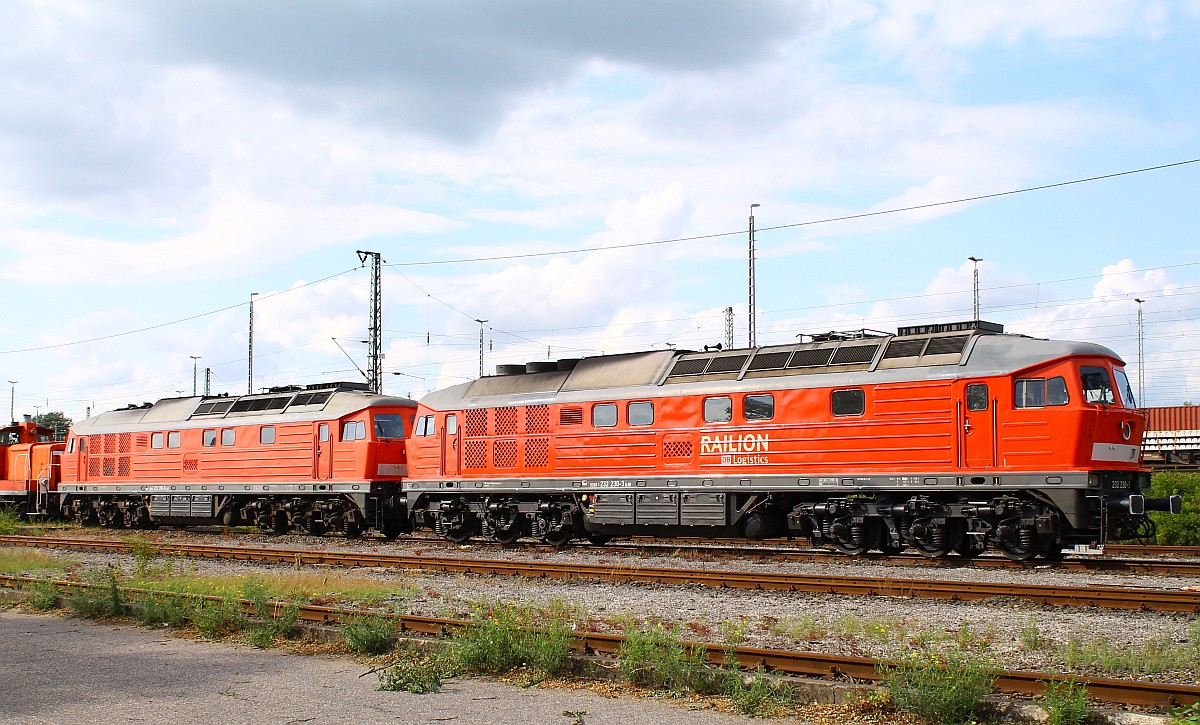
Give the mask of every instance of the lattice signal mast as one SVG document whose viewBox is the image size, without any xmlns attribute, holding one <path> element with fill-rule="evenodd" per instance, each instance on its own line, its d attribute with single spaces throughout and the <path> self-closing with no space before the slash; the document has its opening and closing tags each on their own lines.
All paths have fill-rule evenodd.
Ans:
<svg viewBox="0 0 1200 725">
<path fill-rule="evenodd" d="M 381 315 L 382 306 L 381 295 L 381 253 L 358 250 L 357 253 L 361 263 L 365 266 L 367 259 L 372 259 L 371 309 L 369 335 L 368 372 L 368 383 L 372 391 L 378 394 L 382 392 Z"/>
</svg>

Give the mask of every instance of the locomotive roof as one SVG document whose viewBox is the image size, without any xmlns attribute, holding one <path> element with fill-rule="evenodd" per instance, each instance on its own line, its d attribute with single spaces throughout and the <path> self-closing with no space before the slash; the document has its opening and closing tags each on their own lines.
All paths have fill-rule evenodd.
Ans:
<svg viewBox="0 0 1200 725">
<path fill-rule="evenodd" d="M 1067 356 L 1084 355 L 1121 359 L 1107 347 L 1091 343 L 1051 340 L 1003 333 L 999 325 L 979 321 L 907 328 L 897 335 L 832 333 L 815 337 L 813 341 L 746 349 L 705 352 L 662 350 L 585 358 L 564 370 L 490 376 L 435 392 L 423 397 L 420 403 L 434 410 L 596 400 L 597 396 L 622 398 L 666 396 L 774 389 L 795 389 L 905 381 L 949 379 L 1007 374 Z"/>
<path fill-rule="evenodd" d="M 76 435 L 154 430 L 167 428 L 186 429 L 221 426 L 336 419 L 370 406 L 391 405 L 399 406 L 416 405 L 408 398 L 379 395 L 368 391 L 331 387 L 311 386 L 306 389 L 295 388 L 277 389 L 271 392 L 242 396 L 198 396 L 162 399 L 152 404 L 106 412 L 73 424 L 72 429 Z"/>
</svg>

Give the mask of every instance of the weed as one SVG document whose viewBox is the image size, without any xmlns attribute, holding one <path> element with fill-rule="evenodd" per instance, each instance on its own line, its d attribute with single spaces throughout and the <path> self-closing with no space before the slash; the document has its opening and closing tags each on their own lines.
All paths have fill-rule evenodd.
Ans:
<svg viewBox="0 0 1200 725">
<path fill-rule="evenodd" d="M 18 532 L 22 524 L 21 519 L 15 507 L 4 507 L 0 509 L 0 535 L 14 535 Z"/>
<path fill-rule="evenodd" d="M 1170 713 L 1171 720 L 1170 721 L 1171 725 L 1200 725 L 1200 701 L 1189 706 L 1173 709 Z"/>
<path fill-rule="evenodd" d="M 1018 639 L 1022 647 L 1028 651 L 1035 651 L 1042 648 L 1045 643 L 1041 635 L 1039 625 L 1037 621 L 1034 617 L 1029 617 L 1022 622 L 1018 635 Z"/>
<path fill-rule="evenodd" d="M 567 670 L 573 637 L 573 611 L 558 601 L 545 611 L 533 612 L 525 608 L 501 604 L 480 604 L 473 613 L 470 624 L 455 635 L 450 656 L 452 662 L 465 671 L 474 674 L 504 674 L 524 667 L 534 672 L 550 677 Z M 541 621 L 537 629 L 528 628 L 529 621 Z"/>
<path fill-rule="evenodd" d="M 1137 673 L 1152 674 L 1189 667 L 1200 655 L 1200 643 L 1193 641 L 1181 647 L 1168 638 L 1149 638 L 1136 645 L 1114 645 L 1105 638 L 1087 641 L 1072 638 L 1058 647 L 1058 655 L 1068 667 L 1078 670 L 1098 670 L 1104 673 L 1128 675 Z"/>
<path fill-rule="evenodd" d="M 995 625 L 991 623 L 987 625 L 982 633 L 976 633 L 966 621 L 962 621 L 953 639 L 958 649 L 965 651 L 986 649 L 991 643 L 995 636 Z"/>
<path fill-rule="evenodd" d="M 1047 683 L 1041 700 L 1048 713 L 1047 722 L 1051 725 L 1082 725 L 1088 717 L 1090 710 L 1088 703 L 1088 692 L 1086 687 L 1072 680 L 1065 680 Z"/>
<path fill-rule="evenodd" d="M 391 665 L 379 671 L 379 683 L 378 690 L 391 691 L 402 691 L 418 694 L 432 693 L 440 691 L 445 663 L 431 657 L 407 649 L 400 652 L 398 659 Z"/>
<path fill-rule="evenodd" d="M 246 622 L 239 605 L 236 601 L 224 599 L 216 602 L 210 601 L 203 601 L 192 610 L 191 619 L 192 623 L 201 635 L 209 639 L 218 639 L 241 630 L 245 627 Z"/>
<path fill-rule="evenodd" d="M 125 607 L 121 599 L 118 583 L 118 569 L 110 564 L 104 571 L 91 573 L 87 578 L 93 583 L 102 584 L 104 588 L 90 587 L 77 589 L 66 597 L 66 602 L 69 608 L 78 615 L 89 618 L 115 617 L 124 614 Z"/>
<path fill-rule="evenodd" d="M 122 538 L 135 562 L 135 572 L 140 578 L 153 577 L 159 577 L 170 573 L 171 564 L 167 563 L 165 569 L 154 565 L 155 561 L 161 556 L 161 549 L 154 543 L 141 535 L 133 535 Z"/>
<path fill-rule="evenodd" d="M 750 677 L 743 676 L 736 668 L 729 668 L 722 691 L 729 697 L 732 704 L 744 715 L 755 717 L 774 717 L 788 713 L 795 703 L 795 693 L 793 689 L 773 681 L 760 666 Z"/>
<path fill-rule="evenodd" d="M 994 677 L 979 660 L 960 652 L 943 653 L 927 652 L 912 652 L 894 664 L 881 666 L 880 671 L 896 708 L 916 714 L 929 721 L 954 724 L 967 722 L 978 704 L 993 688 Z"/>
<path fill-rule="evenodd" d="M 785 636 L 794 640 L 811 642 L 822 639 L 828 635 L 828 627 L 823 620 L 811 614 L 807 613 L 799 617 L 785 616 L 779 619 L 769 618 L 764 621 L 767 629 L 771 634 Z"/>
<path fill-rule="evenodd" d="M 395 623 L 390 618 L 364 615 L 344 617 L 341 621 L 340 629 L 347 646 L 353 651 L 360 654 L 381 654 L 389 651 L 395 646 L 396 640 Z"/>
<path fill-rule="evenodd" d="M 58 603 L 58 590 L 52 582 L 42 581 L 29 585 L 25 590 L 27 594 L 25 602 L 26 606 L 39 611 L 47 611 L 55 608 Z"/>
<path fill-rule="evenodd" d="M 193 609 L 189 602 L 179 597 L 168 595 L 146 593 L 139 599 L 139 619 L 142 623 L 153 626 L 165 625 L 174 628 L 181 628 L 190 622 Z"/>
<path fill-rule="evenodd" d="M 706 649 L 702 646 L 687 647 L 680 640 L 677 628 L 658 623 L 650 627 L 626 630 L 625 639 L 617 652 L 618 668 L 623 678 L 631 683 L 674 692 L 706 692 L 714 690 L 716 675 L 706 664 Z"/>
<path fill-rule="evenodd" d="M 15 549 L 0 551 L 0 574 L 13 574 L 43 570 L 61 570 L 67 567 L 65 562 L 53 555 L 25 548 Z"/>
</svg>

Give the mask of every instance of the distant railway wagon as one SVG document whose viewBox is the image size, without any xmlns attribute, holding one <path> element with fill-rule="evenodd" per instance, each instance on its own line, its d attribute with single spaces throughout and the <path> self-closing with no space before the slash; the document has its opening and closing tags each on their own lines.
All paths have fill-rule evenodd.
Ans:
<svg viewBox="0 0 1200 725">
<path fill-rule="evenodd" d="M 1144 439 L 1144 460 L 1150 467 L 1168 469 L 1200 469 L 1200 406 L 1186 406 L 1154 407 L 1143 409 L 1147 416 L 1147 427 Z"/>
<path fill-rule="evenodd" d="M 370 526 L 391 537 L 401 533 L 406 525 L 400 484 L 406 474 L 405 431 L 411 429 L 416 403 L 407 399 L 373 394 L 352 383 L 271 389 L 266 393 L 233 397 L 182 397 L 105 413 L 74 424 L 62 455 L 62 477 L 58 489 L 62 513 L 79 521 L 117 528 L 216 523 L 227 525 L 248 523 L 277 534 L 296 528 L 313 535 L 335 530 L 354 537 Z"/>
<path fill-rule="evenodd" d="M 992 547 L 1015 559 L 1058 556 L 1063 548 L 1150 533 L 1149 510 L 1178 510 L 1180 499 L 1145 499 L 1150 474 L 1139 462 L 1146 419 L 1136 406 L 1120 358 L 1103 346 L 1005 334 L 999 325 L 976 321 L 901 329 L 898 334 L 832 333 L 792 344 L 712 352 L 657 351 L 501 367 L 498 374 L 432 393 L 421 400 L 409 446 L 406 502 L 414 521 L 455 542 L 482 535 L 505 543 L 527 535 L 557 544 L 582 536 L 599 542 L 614 536 L 804 536 L 851 554 L 913 547 L 928 556 L 973 555 Z"/>
<path fill-rule="evenodd" d="M 57 501 L 54 496 L 59 478 L 59 454 L 65 448 L 63 444 L 54 442 L 53 431 L 38 425 L 27 417 L 24 421 L 14 422 L 0 430 L 0 507 L 10 507 L 23 515 L 51 515 L 57 512 Z"/>
</svg>

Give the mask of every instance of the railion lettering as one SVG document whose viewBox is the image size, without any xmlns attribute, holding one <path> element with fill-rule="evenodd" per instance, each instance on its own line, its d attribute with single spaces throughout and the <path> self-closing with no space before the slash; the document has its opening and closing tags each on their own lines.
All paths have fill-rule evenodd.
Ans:
<svg viewBox="0 0 1200 725">
<path fill-rule="evenodd" d="M 709 454 L 759 453 L 769 451 L 769 434 L 752 434 L 702 435 L 700 439 L 700 455 Z"/>
</svg>

